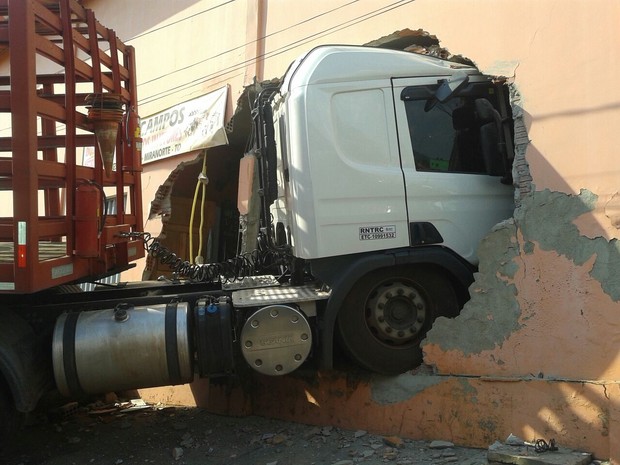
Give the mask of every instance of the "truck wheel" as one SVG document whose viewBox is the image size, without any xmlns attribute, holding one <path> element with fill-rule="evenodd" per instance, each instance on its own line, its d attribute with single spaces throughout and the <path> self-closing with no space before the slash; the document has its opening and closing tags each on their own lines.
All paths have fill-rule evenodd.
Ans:
<svg viewBox="0 0 620 465">
<path fill-rule="evenodd" d="M 456 294 L 449 280 L 439 272 L 433 269 L 401 267 L 398 268 L 376 270 L 362 277 L 353 287 L 345 299 L 344 303 L 338 314 L 337 325 L 338 331 L 343 347 L 352 360 L 364 368 L 382 374 L 398 374 L 414 368 L 422 363 L 422 353 L 420 343 L 437 316 L 456 316 L 460 310 Z"/>
</svg>

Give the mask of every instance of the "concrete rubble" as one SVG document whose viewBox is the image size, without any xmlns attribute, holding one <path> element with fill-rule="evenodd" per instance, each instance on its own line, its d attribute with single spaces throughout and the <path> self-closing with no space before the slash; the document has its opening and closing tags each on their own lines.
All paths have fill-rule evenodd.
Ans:
<svg viewBox="0 0 620 465">
<path fill-rule="evenodd" d="M 555 447 L 555 443 L 552 439 L 548 442 L 541 440 L 538 444 L 534 443 L 529 443 L 511 433 L 504 443 L 497 441 L 488 448 L 487 459 L 489 465 L 589 465 L 593 463 L 592 455 L 589 453 L 577 451 L 561 447 Z"/>
</svg>

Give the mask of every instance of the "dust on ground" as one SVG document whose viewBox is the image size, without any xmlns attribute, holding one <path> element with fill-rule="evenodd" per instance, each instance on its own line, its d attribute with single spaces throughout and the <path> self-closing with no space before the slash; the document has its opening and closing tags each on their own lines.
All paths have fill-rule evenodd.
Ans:
<svg viewBox="0 0 620 465">
<path fill-rule="evenodd" d="M 149 465 L 231 465 L 374 465 L 390 463 L 397 465 L 438 465 L 445 464 L 478 465 L 487 464 L 486 450 L 455 447 L 449 443 L 419 441 L 374 435 L 364 431 L 351 431 L 328 426 L 313 426 L 253 416 L 245 417 L 231 417 L 215 415 L 199 408 L 175 407 L 134 403 L 129 404 L 75 406 L 38 419 L 20 430 L 7 450 L 0 452 L 0 463 L 7 465 Z"/>
</svg>

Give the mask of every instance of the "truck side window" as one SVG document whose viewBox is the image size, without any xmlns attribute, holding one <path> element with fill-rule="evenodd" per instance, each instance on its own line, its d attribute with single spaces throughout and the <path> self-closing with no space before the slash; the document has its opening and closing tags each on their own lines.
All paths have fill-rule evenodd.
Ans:
<svg viewBox="0 0 620 465">
<path fill-rule="evenodd" d="M 437 102 L 432 109 L 425 111 L 426 99 L 419 99 L 404 101 L 405 105 L 416 168 L 419 171 L 460 172 L 471 173 L 486 173 L 480 149 L 480 130 L 475 116 L 473 99 L 466 97 L 455 97 L 443 103 Z"/>
<path fill-rule="evenodd" d="M 470 85 L 456 96 L 443 103 L 435 101 L 433 106 L 426 104 L 434 93 L 434 86 L 407 87 L 400 96 L 404 102 L 416 169 L 420 171 L 485 174 L 496 175 L 483 154 L 483 146 L 485 141 L 481 141 L 481 127 L 489 122 L 478 114 L 476 100 L 486 99 L 491 107 L 495 107 L 497 96 L 493 87 L 483 83 Z"/>
</svg>

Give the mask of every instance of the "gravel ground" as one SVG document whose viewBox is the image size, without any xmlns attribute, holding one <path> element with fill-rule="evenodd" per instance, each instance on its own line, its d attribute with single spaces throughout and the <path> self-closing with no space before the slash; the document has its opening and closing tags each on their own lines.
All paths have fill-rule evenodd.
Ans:
<svg viewBox="0 0 620 465">
<path fill-rule="evenodd" d="M 455 447 L 448 443 L 416 441 L 394 437 L 382 437 L 363 431 L 348 431 L 328 426 L 318 427 L 252 416 L 240 418 L 213 415 L 201 409 L 145 405 L 135 404 L 92 404 L 87 407 L 67 406 L 52 416 L 41 417 L 19 432 L 9 448 L 0 453 L 0 463 L 7 465 L 132 465 L 136 464 L 207 465 L 233 464 L 246 465 L 375 465 L 389 463 L 400 465 L 436 465 L 447 464 L 478 465 L 487 464 L 486 450 Z"/>
</svg>

